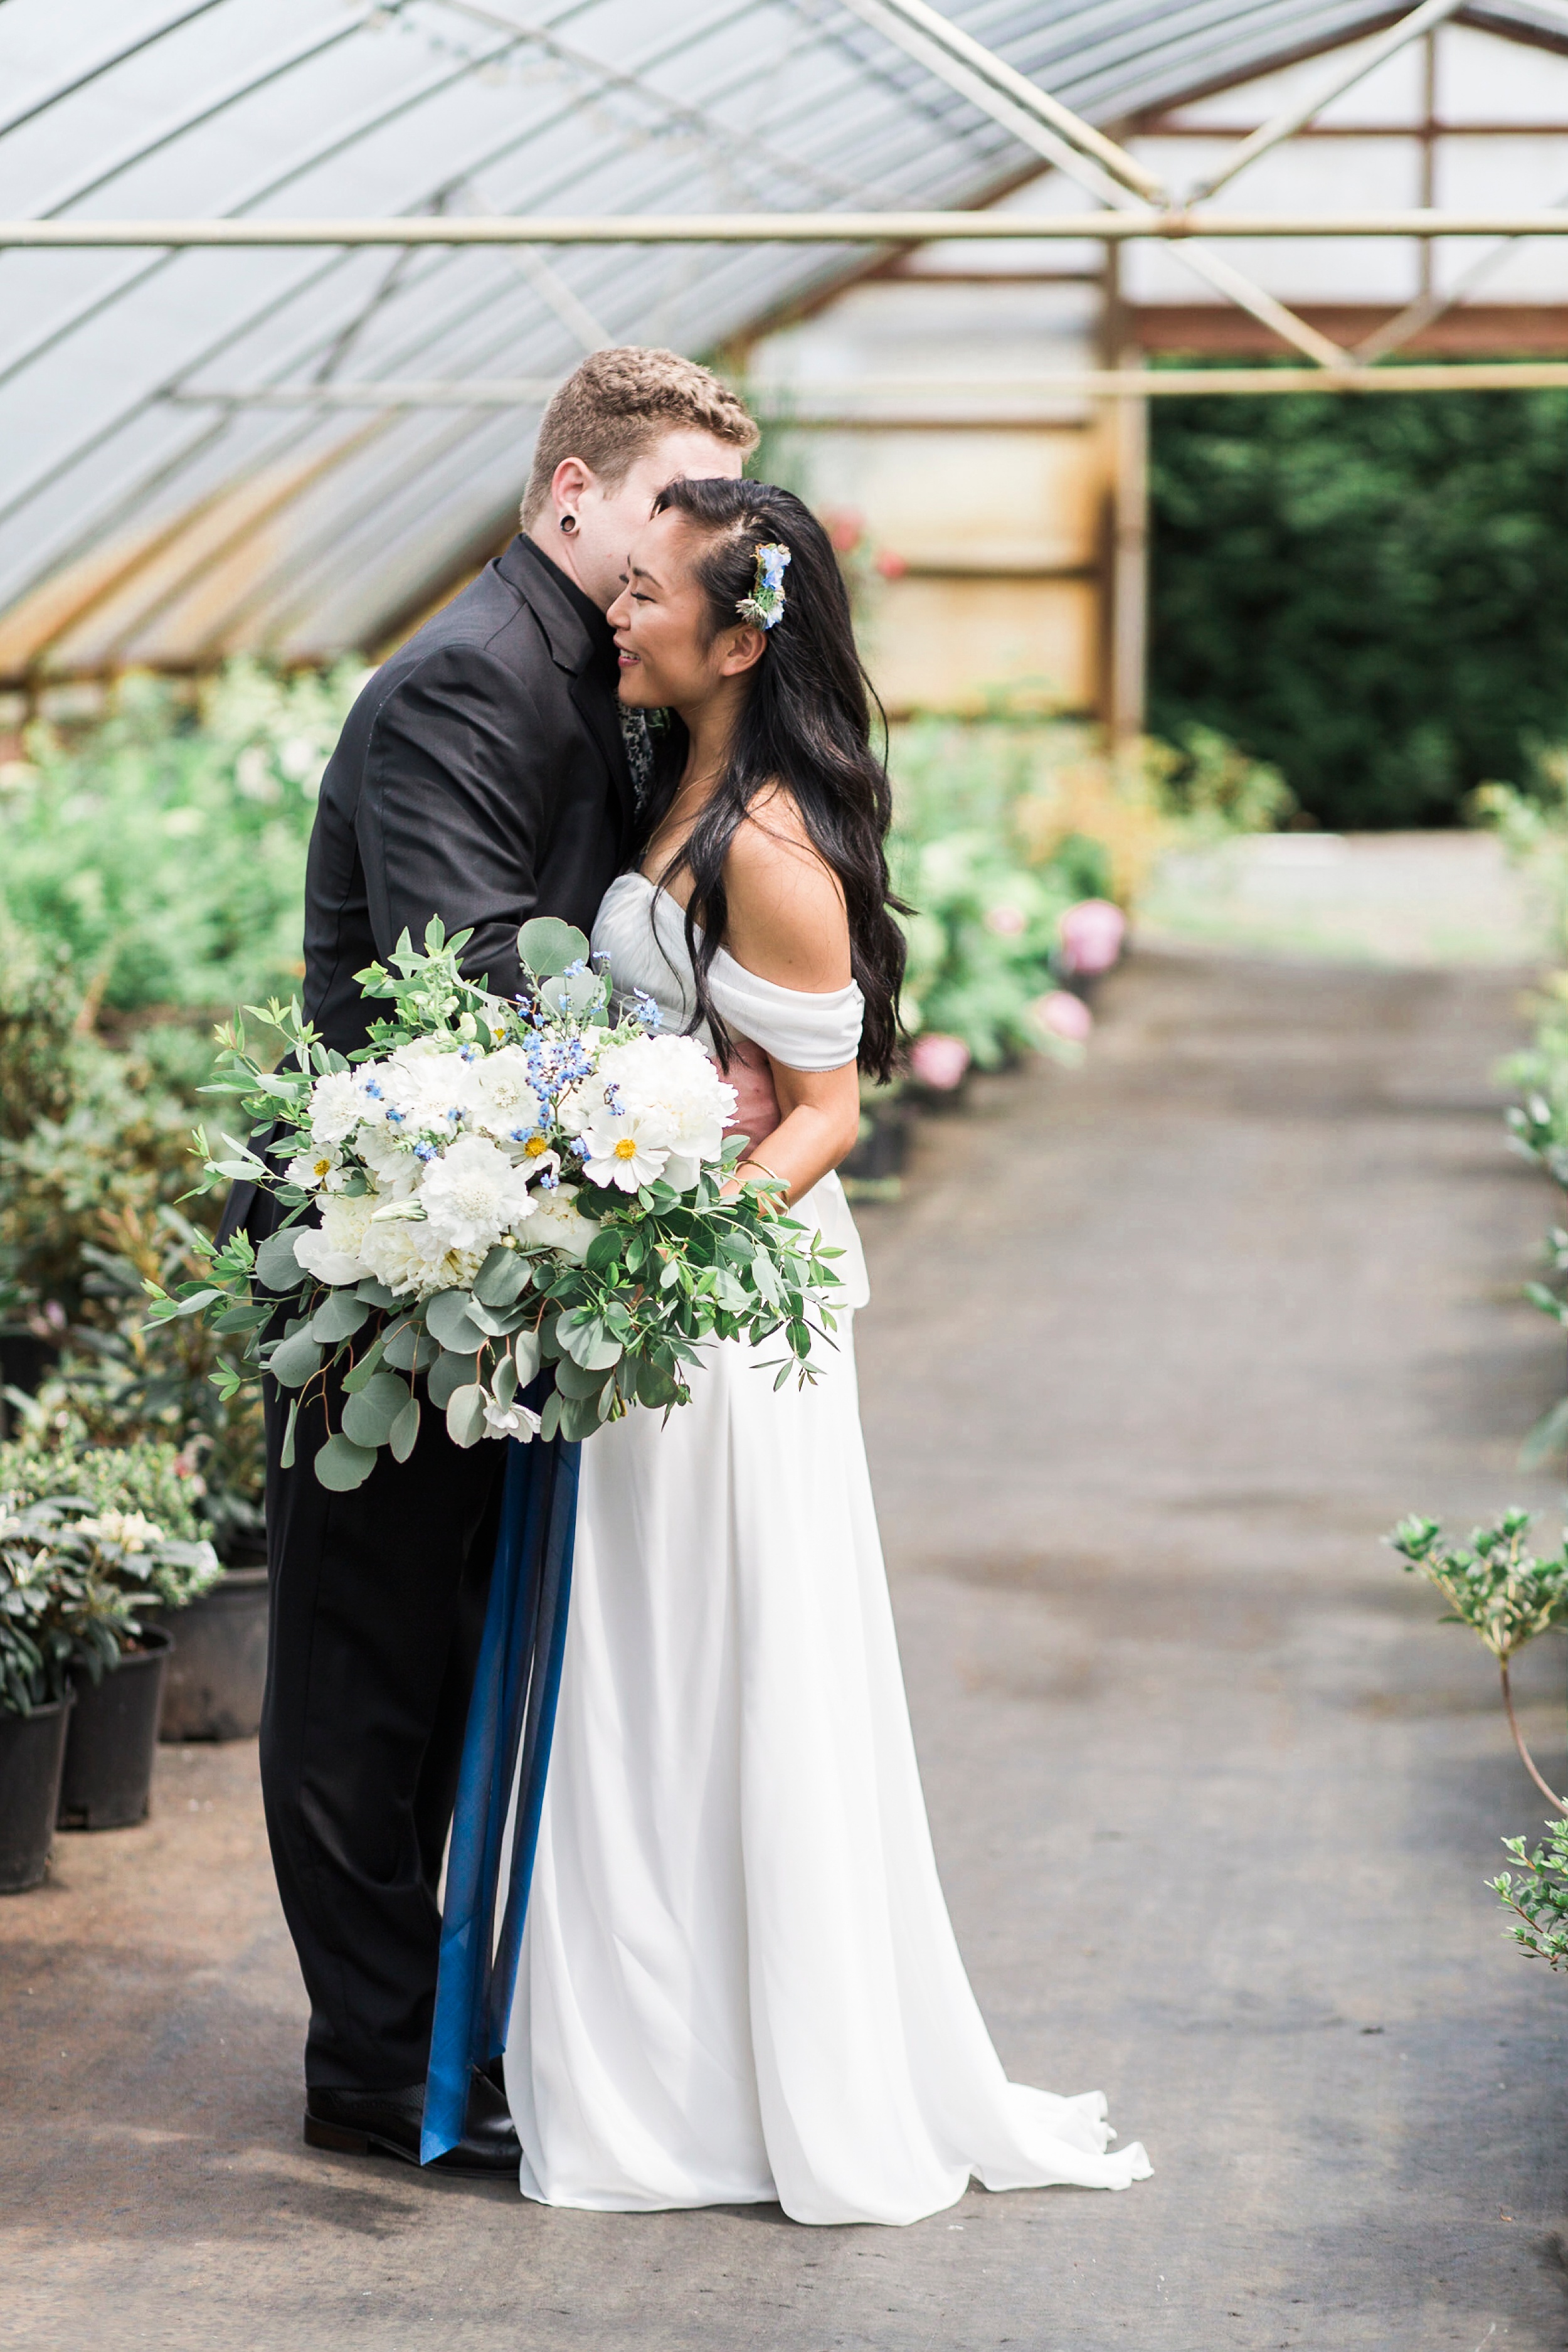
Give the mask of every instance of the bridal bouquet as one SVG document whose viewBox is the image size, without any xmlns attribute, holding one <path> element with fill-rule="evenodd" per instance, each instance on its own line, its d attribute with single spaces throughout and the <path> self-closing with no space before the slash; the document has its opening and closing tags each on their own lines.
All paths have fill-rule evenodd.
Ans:
<svg viewBox="0 0 1568 2352">
<path fill-rule="evenodd" d="M 265 1373 L 292 1395 L 281 1459 L 290 1466 L 301 1404 L 341 1394 L 340 1421 L 314 1455 L 315 1475 L 338 1491 L 361 1485 L 382 1446 L 407 1460 L 426 1406 L 444 1412 L 452 1439 L 465 1448 L 486 1438 L 583 1437 L 637 1405 L 669 1408 L 689 1398 L 684 1372 L 712 1339 L 785 1338 L 777 1380 L 810 1379 L 813 1333 L 835 1328 L 833 1250 L 781 1214 L 771 1181 L 722 1197 L 746 1142 L 722 1135 L 737 1097 L 693 1038 L 658 1033 L 658 1007 L 641 992 L 622 1011 L 608 971 L 579 930 L 543 918 L 518 933 L 528 990 L 511 1003 L 463 978 L 457 960 L 469 934 L 448 940 L 434 920 L 421 954 L 404 934 L 390 961 L 356 975 L 367 995 L 391 1002 L 366 1047 L 349 1058 L 324 1048 L 296 1003 L 246 1010 L 286 1042 L 286 1060 L 272 1068 L 249 1047 L 242 1020 L 225 1031 L 217 1091 L 238 1096 L 267 1157 L 225 1135 L 223 1159 L 196 1133 L 207 1181 L 250 1179 L 271 1189 L 288 1213 L 257 1249 L 243 1234 L 206 1253 L 203 1277 L 171 1295 L 149 1283 L 154 1319 L 198 1314 L 242 1342 L 241 1359 L 214 1376 L 226 1394 Z M 521 1396 L 547 1366 L 554 1381 L 538 1412 Z"/>
</svg>

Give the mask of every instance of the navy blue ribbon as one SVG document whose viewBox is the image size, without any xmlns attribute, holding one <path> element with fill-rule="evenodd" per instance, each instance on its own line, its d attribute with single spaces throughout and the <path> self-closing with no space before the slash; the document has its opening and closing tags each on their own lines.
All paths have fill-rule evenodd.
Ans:
<svg viewBox="0 0 1568 2352">
<path fill-rule="evenodd" d="M 423 2112 L 420 2161 L 427 2164 L 456 2144 L 464 2132 L 472 2073 L 504 2050 L 517 1969 L 559 1693 L 570 1601 L 580 1447 L 559 1439 L 525 1445 L 508 1439 L 501 1518 L 483 1639 L 468 1714 L 448 1859 L 430 2062 Z M 518 1787 L 510 1873 L 498 1937 L 496 1929 L 504 1831 L 514 1783 Z"/>
</svg>

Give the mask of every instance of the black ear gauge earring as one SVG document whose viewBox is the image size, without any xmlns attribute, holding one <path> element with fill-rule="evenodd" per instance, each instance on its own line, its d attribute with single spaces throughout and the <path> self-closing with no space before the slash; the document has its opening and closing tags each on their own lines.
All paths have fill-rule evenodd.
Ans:
<svg viewBox="0 0 1568 2352">
<path fill-rule="evenodd" d="M 569 512 L 560 516 L 559 528 L 563 534 L 570 536 L 575 533 L 578 527 L 576 516 Z"/>
</svg>

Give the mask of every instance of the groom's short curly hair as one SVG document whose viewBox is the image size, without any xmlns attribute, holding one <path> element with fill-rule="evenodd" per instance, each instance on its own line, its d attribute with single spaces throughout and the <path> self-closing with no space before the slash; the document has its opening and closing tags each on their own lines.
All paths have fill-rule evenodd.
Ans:
<svg viewBox="0 0 1568 2352">
<path fill-rule="evenodd" d="M 743 403 L 706 369 L 666 349 L 627 345 L 592 352 L 553 394 L 540 425 L 520 518 L 528 529 L 546 503 L 554 472 L 564 459 L 574 457 L 613 488 L 637 460 L 666 433 L 682 430 L 704 431 L 747 454 L 757 446 L 760 433 Z"/>
</svg>

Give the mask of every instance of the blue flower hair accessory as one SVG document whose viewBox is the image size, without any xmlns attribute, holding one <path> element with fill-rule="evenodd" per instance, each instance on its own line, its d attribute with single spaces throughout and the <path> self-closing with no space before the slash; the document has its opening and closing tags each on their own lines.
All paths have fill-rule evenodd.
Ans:
<svg viewBox="0 0 1568 2352">
<path fill-rule="evenodd" d="M 779 543 L 767 543 L 756 547 L 756 574 L 751 593 L 737 602 L 737 610 L 742 618 L 769 632 L 783 615 L 786 602 L 782 578 L 792 558 L 789 547 Z"/>
</svg>

